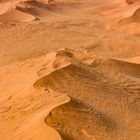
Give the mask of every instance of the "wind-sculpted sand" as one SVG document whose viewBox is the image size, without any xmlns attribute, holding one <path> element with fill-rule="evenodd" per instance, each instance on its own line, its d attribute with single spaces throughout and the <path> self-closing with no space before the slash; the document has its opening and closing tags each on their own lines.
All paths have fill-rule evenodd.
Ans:
<svg viewBox="0 0 140 140">
<path fill-rule="evenodd" d="M 140 73 L 140 66 L 136 64 L 115 60 L 99 57 L 99 59 L 95 56 L 92 63 L 89 64 L 74 61 L 74 64 L 72 63 L 62 68 L 58 69 L 46 76 L 40 79 L 33 85 L 37 88 L 46 90 L 50 88 L 58 92 L 68 95 L 71 99 L 70 103 L 65 104 L 53 109 L 49 115 L 46 119 L 46 123 L 52 127 L 56 128 L 63 138 L 66 139 L 78 140 L 94 138 L 95 139 L 131 139 L 137 139 L 137 135 L 139 130 L 139 120 L 136 115 L 139 109 L 139 105 L 138 101 L 136 101 L 139 97 L 140 85 L 140 81 L 135 79 L 135 77 L 140 78 L 139 71 Z M 133 126 L 134 120 L 138 125 Z M 132 137 L 132 131 L 136 133 Z M 134 101 L 137 104 L 133 105 Z M 67 52 L 63 52 L 67 54 Z M 108 72 L 111 71 L 111 73 Z"/>
<path fill-rule="evenodd" d="M 57 0 L 53 1 L 43 0 L 1 0 L 0 3 L 0 85 L 0 140 L 140 140 L 140 38 L 140 14 L 139 10 L 140 4 L 139 0 L 130 1 L 116 0 L 93 0 L 78 0 Z"/>
</svg>

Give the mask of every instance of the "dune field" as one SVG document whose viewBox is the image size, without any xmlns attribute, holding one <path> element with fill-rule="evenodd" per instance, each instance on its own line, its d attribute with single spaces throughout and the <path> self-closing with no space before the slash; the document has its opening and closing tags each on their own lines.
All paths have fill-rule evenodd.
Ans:
<svg viewBox="0 0 140 140">
<path fill-rule="evenodd" d="M 0 140 L 140 140 L 140 0 L 48 0 L 0 0 Z"/>
</svg>

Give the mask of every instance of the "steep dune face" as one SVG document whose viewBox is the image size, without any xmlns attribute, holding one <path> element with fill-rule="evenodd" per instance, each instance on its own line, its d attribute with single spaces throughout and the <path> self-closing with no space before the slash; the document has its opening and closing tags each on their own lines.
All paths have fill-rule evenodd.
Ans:
<svg viewBox="0 0 140 140">
<path fill-rule="evenodd" d="M 125 31 L 126 29 L 126 32 L 134 33 L 135 34 L 139 34 L 140 32 L 139 28 L 140 26 L 140 8 L 137 8 L 133 14 L 129 17 L 123 19 L 119 21 L 118 25 L 120 29 L 120 30 Z"/>
<path fill-rule="evenodd" d="M 120 21 L 121 24 L 126 24 L 124 25 L 128 24 L 135 23 L 140 23 L 140 8 L 138 8 L 133 14 L 133 15 L 127 18 Z"/>
<path fill-rule="evenodd" d="M 108 133 L 112 133 L 113 134 L 116 130 L 116 124 L 106 116 L 105 115 L 95 111 L 95 110 L 90 108 L 87 106 L 77 102 L 73 101 L 70 102 L 64 105 L 62 105 L 52 110 L 52 111 L 46 119 L 46 123 L 56 129 L 60 134 L 64 140 L 80 140 L 82 139 L 89 140 L 104 139 L 111 139 Z M 73 121 L 75 124 L 69 122 Z M 99 135 L 99 132 L 102 132 L 102 134 L 100 133 Z M 85 122 L 87 123 L 82 123 Z"/>
<path fill-rule="evenodd" d="M 37 18 L 35 18 L 33 13 L 32 12 L 28 14 L 25 13 L 29 13 L 25 10 L 22 10 L 22 8 L 27 9 L 29 8 L 27 7 L 30 7 L 30 11 L 33 7 L 32 5 L 25 4 L 29 2 L 30 3 L 37 3 L 37 5 L 42 5 L 42 7 L 49 4 L 54 4 L 54 1 L 42 0 L 16 0 L 10 1 L 6 0 L 8 1 L 0 1 L 2 3 L 0 3 L 1 8 L 0 13 L 0 22 L 7 22 L 11 21 L 26 22 L 32 21 Z M 21 9 L 20 7 L 21 6 Z"/>
<path fill-rule="evenodd" d="M 41 2 L 39 1 L 27 1 L 23 2 L 20 2 L 20 3 L 16 5 L 16 9 L 20 10 L 21 11 L 29 14 L 35 16 L 38 20 L 45 19 L 48 17 L 49 13 L 49 11 L 56 12 L 54 11 L 58 9 L 57 8 L 54 1 L 51 1 L 47 3 L 42 1 Z"/>
<path fill-rule="evenodd" d="M 132 4 L 139 1 L 140 0 L 126 0 L 127 5 L 128 4 Z"/>
<path fill-rule="evenodd" d="M 137 116 L 139 105 L 139 104 L 131 105 L 138 99 L 140 88 L 140 77 L 139 73 L 140 67 L 139 65 L 115 60 L 110 60 L 101 58 L 99 59 L 93 59 L 94 61 L 90 65 L 86 65 L 81 63 L 71 64 L 55 71 L 37 81 L 34 85 L 36 88 L 48 90 L 51 88 L 55 91 L 67 94 L 71 98 L 71 102 L 56 108 L 52 111 L 46 119 L 46 123 L 51 126 L 55 128 L 61 135 L 64 139 L 77 140 L 88 139 L 105 139 L 105 140 L 130 138 L 131 131 L 136 131 L 135 136 L 131 136 L 131 139 L 139 139 L 139 137 L 136 133 L 140 130 L 136 126 L 132 127 L 134 119 L 138 124 L 139 122 Z M 68 123 L 71 119 L 74 124 L 70 124 Z M 127 117 L 131 118 L 128 123 Z M 110 75 L 109 71 L 113 72 Z M 123 115 L 126 114 L 127 118 Z M 137 80 L 134 78 L 138 78 Z"/>
<path fill-rule="evenodd" d="M 0 81 L 1 86 L 0 90 L 2 94 L 0 94 L 0 124 L 1 122 L 0 131 L 0 139 L 4 139 L 5 140 L 10 139 L 17 140 L 22 138 L 23 139 L 28 140 L 32 139 L 35 140 L 42 139 L 40 140 L 45 140 L 49 138 L 51 140 L 61 140 L 61 138 L 57 131 L 56 131 L 49 127 L 44 123 L 44 120 L 47 115 L 52 109 L 59 105 L 69 102 L 69 98 L 65 95 L 51 91 L 48 92 L 34 89 L 33 85 L 36 80 L 44 73 L 46 74 L 51 72 L 53 70 L 53 61 L 54 63 L 56 53 L 54 52 L 38 58 L 36 58 L 19 63 L 11 64 L 9 68 L 9 66 L 5 66 L 0 68 L 0 77 L 3 77 Z M 8 75 L 4 77 L 1 75 L 3 75 Z"/>
<path fill-rule="evenodd" d="M 139 22 L 140 24 L 140 8 L 138 8 L 131 17 L 133 23 L 134 22 Z"/>
</svg>

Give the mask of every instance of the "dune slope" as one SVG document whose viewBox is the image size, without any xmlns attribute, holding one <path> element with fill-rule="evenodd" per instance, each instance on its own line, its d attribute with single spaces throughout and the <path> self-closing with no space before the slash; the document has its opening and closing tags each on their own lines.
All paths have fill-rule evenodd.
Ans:
<svg viewBox="0 0 140 140">
<path fill-rule="evenodd" d="M 138 126 L 132 127 L 134 120 L 139 124 L 139 120 L 137 117 L 137 112 L 139 115 L 139 104 L 131 105 L 138 100 L 140 88 L 140 74 L 139 76 L 140 65 L 116 60 L 100 58 L 98 63 L 94 62 L 89 65 L 79 63 L 75 64 L 71 64 L 55 71 L 37 81 L 34 85 L 35 87 L 40 89 L 42 88 L 46 90 L 51 88 L 55 91 L 63 93 L 68 95 L 71 99 L 70 103 L 65 104 L 53 109 L 49 115 L 46 119 L 46 123 L 52 127 L 56 128 L 63 138 L 64 139 L 76 140 L 89 139 L 114 139 L 139 139 L 138 132 L 139 131 Z M 133 136 L 131 134 L 132 130 L 136 132 Z M 110 76 L 109 70 L 113 71 Z M 72 121 L 74 123 L 67 123 Z M 94 60 L 97 60 L 96 56 Z M 76 63 L 76 60 L 73 62 Z M 102 67 L 105 69 L 104 71 Z"/>
</svg>

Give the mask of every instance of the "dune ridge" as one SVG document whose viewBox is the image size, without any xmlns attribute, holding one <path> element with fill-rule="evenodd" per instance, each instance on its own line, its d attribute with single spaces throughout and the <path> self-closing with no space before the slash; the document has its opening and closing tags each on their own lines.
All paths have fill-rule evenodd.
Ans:
<svg viewBox="0 0 140 140">
<path fill-rule="evenodd" d="M 117 28 L 118 26 L 123 33 L 125 31 L 132 34 L 139 34 L 140 32 L 139 28 L 140 24 L 140 19 L 139 21 L 140 17 L 140 7 L 137 8 L 137 6 L 135 10 L 130 16 L 120 20 L 118 23 L 118 24 Z"/>
<path fill-rule="evenodd" d="M 28 3 L 36 3 L 37 5 L 42 7 L 49 4 L 53 4 L 54 2 L 55 1 L 45 0 L 47 1 L 37 0 L 16 0 L 10 1 L 6 0 L 8 1 L 0 1 L 1 3 L 0 2 L 2 9 L 0 11 L 0 22 L 18 21 L 19 22 L 30 22 L 36 19 L 34 15 L 35 14 L 30 13 L 25 10 L 21 10 L 24 8 L 24 9 L 28 9 L 29 6 L 31 11 L 31 9 L 32 9 L 34 5 L 28 5 Z"/>
<path fill-rule="evenodd" d="M 55 108 L 50 112 L 49 116 L 46 117 L 45 122 L 49 125 L 55 128 L 61 135 L 63 139 L 77 140 L 88 139 L 109 139 L 107 140 L 130 138 L 129 133 L 135 129 L 129 126 L 134 118 L 138 121 L 134 116 L 135 113 L 131 110 L 132 104 L 137 97 L 138 97 L 140 88 L 139 84 L 139 79 L 136 80 L 135 77 L 140 78 L 139 71 L 140 65 L 122 61 L 100 58 L 99 61 L 91 63 L 90 65 L 84 64 L 80 62 L 73 64 L 72 63 L 61 68 L 56 70 L 48 75 L 38 80 L 34 85 L 35 89 L 36 88 L 47 90 L 52 89 L 52 90 L 66 94 L 71 98 L 71 101 L 68 103 Z M 126 113 L 132 120 L 130 120 L 128 125 L 127 118 L 122 114 Z M 60 57 L 67 57 L 67 54 L 72 54 L 64 51 Z M 107 69 L 111 69 L 112 65 L 112 75 L 106 73 Z M 114 109 L 113 107 L 107 108 L 108 104 L 115 104 Z M 76 126 L 68 123 L 71 120 L 77 124 Z M 101 71 L 102 69 L 102 65 L 106 65 L 105 71 Z M 137 112 L 138 107 L 138 103 L 133 109 Z M 116 99 L 121 96 L 122 101 L 120 99 L 119 104 L 117 104 L 118 100 Z M 116 74 L 117 79 L 110 79 L 110 77 L 115 77 Z M 132 136 L 132 140 L 134 137 L 138 140 L 138 137 Z M 135 75 L 130 75 L 133 73 L 138 73 Z M 121 121 L 121 125 L 119 125 L 118 121 Z M 87 132 L 88 136 L 83 132 Z M 128 99 L 134 97 L 135 99 Z M 122 135 L 119 134 L 123 131 Z M 101 131 L 102 133 L 97 134 Z M 110 89 L 113 87 L 113 90 Z M 93 60 L 95 60 L 96 56 Z M 115 98 L 116 100 L 112 99 Z M 66 86 L 69 85 L 69 87 Z"/>
<path fill-rule="evenodd" d="M 25 13 L 18 11 L 20 10 L 13 9 L 15 10 L 12 10 L 0 16 L 0 22 L 17 21 L 15 22 L 27 22 L 35 20 L 35 17 Z"/>
<path fill-rule="evenodd" d="M 43 136 L 40 138 L 45 140 L 48 135 L 52 135 L 50 139 L 54 139 L 58 140 L 59 135 L 54 130 L 50 130 L 47 125 L 55 129 L 64 140 L 103 140 L 101 139 L 110 140 L 121 140 L 128 139 L 139 140 L 139 116 L 138 118 L 140 112 L 139 107 L 140 76 L 140 65 L 132 62 L 126 59 L 126 61 L 108 57 L 93 54 L 85 49 L 76 51 L 71 49 L 63 48 L 53 53 L 37 58 L 20 63 L 12 64 L 14 68 L 10 67 L 10 68 L 16 75 L 17 79 L 19 77 L 15 72 L 15 68 L 18 70 L 20 66 L 21 75 L 25 75 L 27 72 L 30 77 L 30 81 L 27 75 L 27 81 L 24 77 L 25 81 L 24 90 L 20 90 L 20 95 L 17 94 L 15 98 L 20 97 L 23 101 L 27 101 L 21 104 L 19 101 L 14 103 L 15 105 L 11 107 L 4 107 L 1 113 L 5 114 L 7 117 L 20 108 L 22 114 L 24 109 L 24 115 L 25 117 L 29 115 L 29 119 L 33 120 L 31 124 L 26 124 L 26 120 L 16 131 L 16 135 L 10 135 L 10 138 L 17 139 L 22 135 L 26 139 L 38 139 L 40 134 Z M 40 131 L 32 133 L 31 132 L 34 125 L 34 128 L 39 128 Z M 3 69 L 7 69 L 8 66 L 4 66 Z M 25 74 L 24 68 L 28 69 Z M 24 124 L 27 129 L 24 131 Z M 11 96 L 10 96 L 9 100 L 13 100 Z M 30 116 L 30 112 L 35 112 Z M 28 83 L 32 83 L 28 87 Z M 23 87 L 23 82 L 20 86 Z M 22 94 L 23 99 L 21 97 Z"/>
</svg>

